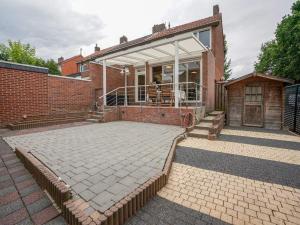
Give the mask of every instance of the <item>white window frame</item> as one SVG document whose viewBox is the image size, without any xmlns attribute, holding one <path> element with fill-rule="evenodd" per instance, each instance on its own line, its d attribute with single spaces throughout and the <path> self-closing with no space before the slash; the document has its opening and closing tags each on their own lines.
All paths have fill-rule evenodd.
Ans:
<svg viewBox="0 0 300 225">
<path fill-rule="evenodd" d="M 195 30 L 192 32 L 197 38 L 199 41 L 199 32 L 205 31 L 209 30 L 210 32 L 210 44 L 209 49 L 212 49 L 212 28 L 210 27 L 206 27 L 208 28 L 204 28 L 196 30 Z M 197 33 L 197 35 L 196 35 L 193 33 Z M 202 44 L 204 44 L 203 42 Z M 207 47 L 206 45 L 205 47 Z"/>
<path fill-rule="evenodd" d="M 147 80 L 146 75 L 146 65 L 143 67 L 137 67 L 135 70 L 135 102 L 145 102 L 147 97 L 146 94 L 146 85 L 147 81 L 146 78 Z M 144 75 L 145 77 L 145 85 L 144 83 L 145 91 L 145 99 L 141 101 L 139 101 L 138 94 L 139 94 L 138 91 L 138 76 L 140 75 Z M 143 71 L 139 71 L 137 70 L 142 70 L 140 69 L 144 69 Z"/>
</svg>

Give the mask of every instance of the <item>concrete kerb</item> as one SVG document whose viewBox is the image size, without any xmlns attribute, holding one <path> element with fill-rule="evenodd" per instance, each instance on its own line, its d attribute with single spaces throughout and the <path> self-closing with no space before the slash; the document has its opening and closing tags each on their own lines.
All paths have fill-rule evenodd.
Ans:
<svg viewBox="0 0 300 225">
<path fill-rule="evenodd" d="M 135 215 L 139 209 L 141 209 L 150 199 L 154 197 L 161 188 L 164 187 L 167 182 L 175 155 L 177 144 L 185 138 L 184 133 L 174 138 L 174 139 L 164 166 L 162 171 L 155 175 L 126 196 L 102 214 L 95 210 L 85 201 L 83 199 L 72 196 L 70 188 L 62 181 L 41 162 L 33 156 L 30 152 L 20 148 L 16 148 L 16 153 L 26 167 L 33 175 L 40 186 L 48 191 L 58 206 L 62 209 L 62 213 L 66 221 L 71 225 L 96 225 L 100 224 L 109 225 L 123 225 L 130 217 Z"/>
</svg>

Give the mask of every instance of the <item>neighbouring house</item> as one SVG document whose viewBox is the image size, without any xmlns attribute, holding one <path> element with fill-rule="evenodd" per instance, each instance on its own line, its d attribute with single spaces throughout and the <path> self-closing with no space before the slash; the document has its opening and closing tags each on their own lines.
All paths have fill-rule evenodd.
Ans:
<svg viewBox="0 0 300 225">
<path fill-rule="evenodd" d="M 206 112 L 214 110 L 215 98 L 215 82 L 223 79 L 224 63 L 224 39 L 222 21 L 222 15 L 219 11 L 218 5 L 213 6 L 213 15 L 209 17 L 174 27 L 168 27 L 164 24 L 153 25 L 152 33 L 143 37 L 132 40 L 128 40 L 126 36 L 121 36 L 119 44 L 108 48 L 102 49 L 96 45 L 94 53 L 83 58 L 77 63 L 81 76 L 91 78 L 93 85 L 95 102 L 100 98 L 103 105 L 126 104 L 131 105 L 162 104 L 164 103 L 178 109 L 183 105 L 192 105 L 198 103 L 206 108 Z M 153 94 L 153 86 L 150 85 L 155 85 L 157 92 Z"/>
<path fill-rule="evenodd" d="M 291 84 L 294 82 L 288 79 L 270 75 L 258 73 L 251 73 L 230 81 L 225 84 L 225 88 L 227 89 L 227 108 L 226 112 L 227 118 L 227 124 L 231 126 L 251 126 L 262 127 L 270 129 L 283 129 L 284 109 L 284 88 L 287 84 Z"/>
<path fill-rule="evenodd" d="M 77 77 L 81 77 L 79 71 L 78 64 L 76 64 L 84 58 L 80 53 L 79 55 L 77 55 L 67 59 L 65 59 L 62 57 L 58 58 L 58 63 L 59 69 L 61 73 L 62 76 Z"/>
</svg>

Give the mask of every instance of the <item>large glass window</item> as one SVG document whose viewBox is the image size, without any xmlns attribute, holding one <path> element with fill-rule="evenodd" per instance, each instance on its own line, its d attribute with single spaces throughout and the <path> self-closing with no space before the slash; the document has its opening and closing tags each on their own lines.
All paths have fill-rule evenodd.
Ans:
<svg viewBox="0 0 300 225">
<path fill-rule="evenodd" d="M 211 37 L 210 33 L 211 35 L 210 29 L 206 30 L 200 31 L 194 33 L 194 34 L 205 46 L 209 48 L 211 47 L 210 42 L 211 44 Z"/>
<path fill-rule="evenodd" d="M 171 64 L 169 65 L 167 65 L 163 66 L 163 71 L 162 82 L 165 83 L 172 83 L 173 81 L 173 65 Z"/>
</svg>

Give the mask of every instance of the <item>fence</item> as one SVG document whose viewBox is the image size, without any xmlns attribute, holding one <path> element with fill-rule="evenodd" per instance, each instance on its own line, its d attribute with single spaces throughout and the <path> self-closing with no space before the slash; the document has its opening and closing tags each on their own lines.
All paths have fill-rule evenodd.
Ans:
<svg viewBox="0 0 300 225">
<path fill-rule="evenodd" d="M 289 86 L 285 88 L 285 106 L 284 121 L 284 125 L 290 130 L 299 134 L 300 134 L 300 84 L 295 85 Z"/>
<path fill-rule="evenodd" d="M 215 110 L 224 111 L 225 111 L 226 105 L 226 90 L 224 85 L 226 84 L 226 81 L 217 81 L 215 85 Z"/>
</svg>

